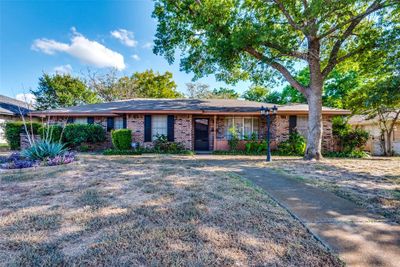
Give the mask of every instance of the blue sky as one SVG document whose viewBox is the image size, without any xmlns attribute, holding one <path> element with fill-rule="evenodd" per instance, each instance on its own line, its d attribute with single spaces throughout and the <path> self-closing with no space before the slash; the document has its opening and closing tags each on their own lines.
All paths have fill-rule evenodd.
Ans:
<svg viewBox="0 0 400 267">
<path fill-rule="evenodd" d="M 129 75 L 135 71 L 143 71 L 150 68 L 160 72 L 171 71 L 180 91 L 185 92 L 185 83 L 192 81 L 192 75 L 179 71 L 179 59 L 173 65 L 169 65 L 163 57 L 154 55 L 151 47 L 156 28 L 156 22 L 151 16 L 153 2 L 149 0 L 127 1 L 61 1 L 53 0 L 41 1 L 0 0 L 0 94 L 14 97 L 18 94 L 27 92 L 32 88 L 36 88 L 39 78 L 43 72 L 54 73 L 55 71 L 68 72 L 77 75 L 85 73 L 88 67 L 95 71 L 103 71 L 111 67 L 115 67 L 119 69 L 121 75 Z M 201 82 L 209 84 L 212 88 L 227 85 L 216 81 L 214 76 L 202 78 Z M 240 83 L 234 87 L 237 91 L 242 92 L 248 88 L 249 83 Z"/>
</svg>

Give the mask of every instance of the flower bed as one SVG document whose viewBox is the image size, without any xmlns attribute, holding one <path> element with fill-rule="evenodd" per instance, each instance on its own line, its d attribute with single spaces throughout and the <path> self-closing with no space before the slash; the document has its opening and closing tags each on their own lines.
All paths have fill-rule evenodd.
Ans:
<svg viewBox="0 0 400 267">
<path fill-rule="evenodd" d="M 76 154 L 73 152 L 66 152 L 62 155 L 44 159 L 45 160 L 31 160 L 23 156 L 19 152 L 13 153 L 9 156 L 0 156 L 0 169 L 18 169 L 34 167 L 41 166 L 52 166 L 66 164 L 70 163 L 76 160 Z"/>
</svg>

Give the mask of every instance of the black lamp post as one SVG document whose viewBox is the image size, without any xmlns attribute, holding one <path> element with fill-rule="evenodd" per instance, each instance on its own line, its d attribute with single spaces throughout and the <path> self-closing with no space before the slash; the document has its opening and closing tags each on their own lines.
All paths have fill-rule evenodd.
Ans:
<svg viewBox="0 0 400 267">
<path fill-rule="evenodd" d="M 274 104 L 274 107 L 270 108 L 262 106 L 261 105 L 260 111 L 261 115 L 265 115 L 266 116 L 267 126 L 267 156 L 266 160 L 267 162 L 271 162 L 272 158 L 271 160 L 270 142 L 270 118 L 271 112 L 275 115 L 278 109 Z"/>
</svg>

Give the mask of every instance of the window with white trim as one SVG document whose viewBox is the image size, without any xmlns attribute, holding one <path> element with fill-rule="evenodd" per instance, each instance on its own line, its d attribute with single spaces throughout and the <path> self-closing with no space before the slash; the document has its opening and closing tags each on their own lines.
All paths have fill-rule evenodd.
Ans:
<svg viewBox="0 0 400 267">
<path fill-rule="evenodd" d="M 167 116 L 165 115 L 153 115 L 151 119 L 151 128 L 152 138 L 153 142 L 155 139 L 156 141 L 157 135 L 163 135 L 167 136 Z"/>
<path fill-rule="evenodd" d="M 123 117 L 115 117 L 114 120 L 114 129 L 123 129 Z"/>
<path fill-rule="evenodd" d="M 74 121 L 75 124 L 87 124 L 87 117 L 76 117 Z"/>
<path fill-rule="evenodd" d="M 236 131 L 238 135 L 239 139 L 244 139 L 248 138 L 250 139 L 253 133 L 255 134 L 257 139 L 258 139 L 259 118 L 255 117 L 226 117 L 225 120 L 225 138 L 230 140 L 232 136 L 230 128 L 235 127 Z"/>
</svg>

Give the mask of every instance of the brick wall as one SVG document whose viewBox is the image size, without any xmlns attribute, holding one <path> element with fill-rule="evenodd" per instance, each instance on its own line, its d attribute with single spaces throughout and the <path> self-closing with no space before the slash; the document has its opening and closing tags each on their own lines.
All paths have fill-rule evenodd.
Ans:
<svg viewBox="0 0 400 267">
<path fill-rule="evenodd" d="M 193 115 L 175 115 L 175 119 L 174 132 L 175 142 L 179 142 L 183 143 L 186 149 L 193 149 L 194 139 L 194 134 Z M 288 139 L 289 137 L 289 115 L 277 115 L 271 117 L 271 148 L 275 149 L 279 143 Z M 142 147 L 153 147 L 153 142 L 144 142 L 144 114 L 127 114 L 127 128 L 132 129 L 132 138 L 134 142 L 138 142 Z M 323 136 L 322 145 L 324 150 L 334 150 L 334 143 L 332 133 L 332 116 L 323 116 Z M 225 135 L 226 128 L 225 121 L 226 116 L 217 116 L 217 130 L 217 142 L 227 142 Z M 298 131 L 307 138 L 308 125 L 307 124 L 307 116 L 298 116 L 297 123 Z M 210 149 L 214 150 L 214 116 L 208 116 L 209 120 L 209 133 Z M 266 135 L 266 122 L 265 117 L 259 117 L 259 126 L 258 130 L 260 139 L 265 139 Z M 95 123 L 99 124 L 106 128 L 107 122 L 107 117 L 95 117 Z M 67 118 L 65 117 L 52 117 L 50 122 L 56 122 L 60 124 L 65 123 Z M 109 137 L 108 140 L 104 146 L 108 147 L 111 145 L 111 141 Z"/>
<path fill-rule="evenodd" d="M 174 141 L 182 143 L 186 149 L 191 150 L 193 149 L 193 132 L 192 115 L 177 115 L 175 116 L 174 125 Z"/>
</svg>

